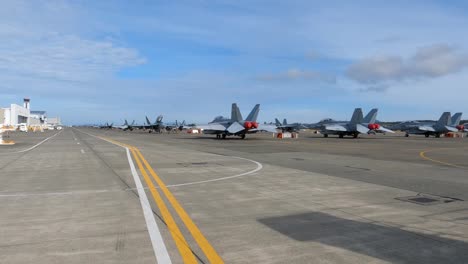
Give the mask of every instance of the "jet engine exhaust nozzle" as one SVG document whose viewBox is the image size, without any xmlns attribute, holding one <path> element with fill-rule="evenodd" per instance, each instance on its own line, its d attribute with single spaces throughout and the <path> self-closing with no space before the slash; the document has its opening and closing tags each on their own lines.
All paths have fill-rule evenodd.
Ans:
<svg viewBox="0 0 468 264">
<path fill-rule="evenodd" d="M 244 127 L 247 129 L 251 129 L 258 128 L 258 124 L 257 122 L 253 122 L 247 121 L 244 123 Z"/>
</svg>

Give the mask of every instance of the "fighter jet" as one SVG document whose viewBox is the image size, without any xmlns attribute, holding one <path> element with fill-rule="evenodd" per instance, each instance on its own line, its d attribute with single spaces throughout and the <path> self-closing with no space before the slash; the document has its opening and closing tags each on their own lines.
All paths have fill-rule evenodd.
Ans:
<svg viewBox="0 0 468 264">
<path fill-rule="evenodd" d="M 106 124 L 99 127 L 99 128 L 104 129 L 112 129 L 113 127 L 113 123 L 109 124 L 107 121 Z"/>
<path fill-rule="evenodd" d="M 394 131 L 389 129 L 382 126 L 377 122 L 377 118 L 378 110 L 377 108 L 373 108 L 364 118 L 363 121 L 363 125 L 368 126 L 369 130 L 368 134 L 372 134 L 381 133 L 385 134 L 386 133 L 395 133 Z"/>
<path fill-rule="evenodd" d="M 450 132 L 457 132 L 458 129 L 449 125 L 452 123 L 450 112 L 444 112 L 436 123 L 427 123 L 415 121 L 405 122 L 393 126 L 393 129 L 397 129 L 406 132 L 405 136 L 407 137 L 411 134 L 421 135 L 425 135 L 426 138 L 432 135 L 438 138 L 443 134 Z M 455 118 L 458 115 L 454 115 Z"/>
<path fill-rule="evenodd" d="M 461 125 L 460 123 L 462 115 L 462 114 L 463 113 L 459 112 L 452 116 L 452 117 L 450 121 L 449 126 L 454 127 L 459 131 L 462 132 L 468 132 L 468 126 L 465 126 L 466 124 Z"/>
<path fill-rule="evenodd" d="M 287 120 L 285 119 L 283 119 L 283 123 L 282 123 L 276 118 L 275 117 L 275 122 L 276 128 L 281 130 L 284 132 L 296 132 L 300 130 L 301 129 L 306 128 L 305 126 L 299 123 L 294 123 L 288 124 Z"/>
<path fill-rule="evenodd" d="M 162 131 L 166 129 L 162 121 L 163 117 L 162 115 L 159 115 L 154 123 L 153 122 L 152 124 L 147 116 L 145 116 L 147 124 L 144 128 L 149 129 L 149 133 L 155 132 L 158 133 L 162 133 Z"/>
<path fill-rule="evenodd" d="M 124 131 L 130 130 L 130 132 L 131 130 L 132 132 L 135 127 L 135 119 L 130 125 L 127 120 L 123 120 L 125 121 L 123 125 L 115 127 Z"/>
<path fill-rule="evenodd" d="M 328 135 L 338 135 L 341 139 L 346 135 L 352 136 L 355 138 L 357 138 L 359 134 L 365 134 L 371 132 L 388 132 L 393 133 L 393 131 L 389 129 L 383 127 L 376 123 L 377 109 L 372 109 L 366 117 L 366 118 L 363 117 L 362 108 L 356 108 L 353 113 L 351 120 L 348 122 L 334 121 L 331 119 L 327 119 L 323 120 L 318 123 L 309 125 L 310 128 L 314 128 L 319 129 L 321 133 L 324 137 L 328 137 Z"/>
<path fill-rule="evenodd" d="M 178 122 L 178 120 L 176 120 L 175 123 L 171 124 L 166 124 L 166 131 L 171 132 L 176 132 L 183 131 L 184 129 L 188 129 L 191 127 L 185 126 L 185 120 L 181 123 Z"/>
<path fill-rule="evenodd" d="M 228 136 L 238 136 L 244 139 L 246 134 L 255 133 L 261 131 L 273 132 L 277 132 L 275 126 L 262 125 L 257 123 L 257 119 L 260 109 L 260 104 L 255 105 L 255 106 L 245 120 L 243 119 L 239 109 L 236 103 L 233 103 L 231 110 L 231 118 L 228 118 L 220 116 L 216 117 L 213 121 L 206 125 L 199 125 L 195 127 L 202 129 L 205 134 L 215 134 L 217 139 L 222 138 L 224 139 Z"/>
</svg>

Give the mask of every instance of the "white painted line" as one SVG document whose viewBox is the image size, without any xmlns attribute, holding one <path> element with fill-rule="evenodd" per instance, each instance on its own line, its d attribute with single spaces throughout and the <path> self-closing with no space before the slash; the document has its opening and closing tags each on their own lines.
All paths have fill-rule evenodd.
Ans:
<svg viewBox="0 0 468 264">
<path fill-rule="evenodd" d="M 146 223 L 156 257 L 158 263 L 172 263 L 162 237 L 159 229 L 155 220 L 153 212 L 150 205 L 141 181 L 131 157 L 129 149 L 125 147 L 127 154 L 127 156 L 138 194 L 143 211 Z"/>
<path fill-rule="evenodd" d="M 85 152 L 82 148 L 81 150 L 81 153 L 84 154 L 85 154 Z"/>
<path fill-rule="evenodd" d="M 109 141 L 83 131 L 77 130 L 86 134 L 126 149 L 127 156 L 132 174 L 133 178 L 135 182 L 136 188 L 140 202 L 142 207 L 145 220 L 148 230 L 157 262 L 161 264 L 171 264 L 172 262 L 166 247 L 158 226 L 155 220 L 154 215 L 152 210 L 144 188 L 136 169 L 130 154 L 130 150 L 128 148 L 121 146 Z"/>
<path fill-rule="evenodd" d="M 213 179 L 208 180 L 200 181 L 185 183 L 180 184 L 168 185 L 165 187 L 176 187 L 183 186 L 200 184 L 218 181 L 226 180 L 245 176 L 255 173 L 259 171 L 263 168 L 262 164 L 256 161 L 240 157 L 230 156 L 236 158 L 249 161 L 255 163 L 257 166 L 257 168 L 253 170 L 243 173 L 231 176 L 224 177 Z"/>
<path fill-rule="evenodd" d="M 259 162 L 249 159 L 240 157 L 232 156 L 227 156 L 219 155 L 225 157 L 230 157 L 244 160 L 249 161 L 256 164 L 257 168 L 251 171 L 246 172 L 244 173 L 238 174 L 231 176 L 223 177 L 214 179 L 199 181 L 185 183 L 169 185 L 166 185 L 166 187 L 174 187 L 185 186 L 201 184 L 219 181 L 232 179 L 241 177 L 253 174 L 263 169 L 263 165 Z M 110 141 L 103 139 L 100 138 L 96 136 L 80 130 L 77 131 L 79 131 L 86 134 L 94 137 L 108 142 L 112 144 L 117 145 L 116 144 Z"/>
<path fill-rule="evenodd" d="M 78 145 L 81 145 L 79 144 L 81 143 L 77 142 Z"/>
<path fill-rule="evenodd" d="M 60 130 L 60 131 L 53 135 L 45 139 L 33 146 L 29 148 L 22 150 L 13 152 L 9 152 L 1 153 L 0 154 L 4 154 L 19 153 L 26 152 L 31 150 L 37 147 L 50 139 L 54 138 L 56 136 L 62 132 L 63 131 L 65 130 Z"/>
</svg>

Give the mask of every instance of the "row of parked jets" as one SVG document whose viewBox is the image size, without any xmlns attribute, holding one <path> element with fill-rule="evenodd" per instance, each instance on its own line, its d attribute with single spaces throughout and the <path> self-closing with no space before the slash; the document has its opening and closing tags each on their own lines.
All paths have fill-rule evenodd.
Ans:
<svg viewBox="0 0 468 264">
<path fill-rule="evenodd" d="M 162 120 L 163 120 L 163 116 L 161 115 L 157 117 L 156 121 L 153 124 L 146 115 L 146 124 L 142 125 L 136 125 L 135 120 L 130 124 L 126 119 L 123 125 L 116 126 L 112 123 L 109 124 L 108 121 L 105 125 L 99 126 L 94 126 L 103 129 L 110 129 L 115 128 L 120 129 L 124 131 L 132 131 L 135 129 L 140 129 L 148 131 L 149 133 L 156 132 L 154 133 L 172 132 L 181 131 L 190 128 L 194 126 L 185 126 L 185 119 L 181 124 L 177 120 L 172 124 L 164 124 Z"/>
<path fill-rule="evenodd" d="M 159 116 L 153 124 L 146 116 L 146 125 L 141 125 L 129 124 L 126 120 L 124 125 L 116 127 L 123 130 L 146 129 L 151 132 L 175 131 L 194 128 L 203 130 L 203 134 L 211 134 L 223 139 L 229 136 L 238 136 L 243 139 L 249 134 L 260 132 L 270 132 L 275 133 L 279 131 L 286 132 L 296 132 L 302 129 L 314 129 L 326 137 L 330 135 L 336 135 L 341 138 L 345 136 L 350 136 L 357 138 L 360 134 L 391 133 L 395 133 L 394 130 L 399 130 L 404 132 L 407 137 L 411 134 L 439 137 L 444 134 L 451 132 L 468 132 L 468 124 L 460 125 L 462 113 L 457 113 L 451 117 L 451 112 L 444 112 L 441 116 L 438 121 L 430 121 L 426 122 L 414 121 L 403 122 L 387 128 L 381 125 L 377 120 L 378 109 L 374 108 L 364 117 L 363 112 L 361 108 L 356 108 L 354 111 L 350 121 L 336 121 L 332 119 L 324 119 L 317 123 L 310 124 L 294 123 L 289 125 L 285 119 L 282 124 L 277 118 L 275 124 L 261 124 L 257 122 L 260 109 L 260 104 L 255 105 L 255 106 L 244 120 L 237 104 L 233 103 L 231 109 L 231 117 L 216 116 L 209 124 L 185 126 L 185 122 L 166 125 L 162 122 L 162 116 Z M 113 128 L 113 124 L 107 124 L 99 128 Z"/>
</svg>

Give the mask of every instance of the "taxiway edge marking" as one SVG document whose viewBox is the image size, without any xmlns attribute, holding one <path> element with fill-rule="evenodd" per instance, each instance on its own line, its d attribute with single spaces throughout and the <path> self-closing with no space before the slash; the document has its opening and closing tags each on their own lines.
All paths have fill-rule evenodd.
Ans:
<svg viewBox="0 0 468 264">
<path fill-rule="evenodd" d="M 177 200 L 169 190 L 164 183 L 152 168 L 143 156 L 139 150 L 135 148 L 135 151 L 139 158 L 141 159 L 153 178 L 159 186 L 168 200 L 183 222 L 189 231 L 208 259 L 210 263 L 214 263 L 219 264 L 224 262 L 217 252 L 205 237 Z"/>
<path fill-rule="evenodd" d="M 171 264 L 172 262 L 169 255 L 153 213 L 147 197 L 146 193 L 139 176 L 137 172 L 132 158 L 130 154 L 130 150 L 127 148 L 125 148 L 129 164 L 131 171 L 136 187 L 141 206 L 142 206 L 144 216 L 150 238 L 156 258 L 158 263 Z"/>
<path fill-rule="evenodd" d="M 157 224 L 143 185 L 137 172 L 132 158 L 130 154 L 130 148 L 131 146 L 120 144 L 119 143 L 78 130 L 79 131 L 93 137 L 98 138 L 109 143 L 116 145 L 125 149 L 126 151 L 127 157 L 133 178 L 134 179 L 140 203 L 142 207 L 145 220 L 152 245 L 155 256 L 158 263 L 167 264 L 172 264 L 172 262 Z"/>
<path fill-rule="evenodd" d="M 161 196 L 157 190 L 143 166 L 138 155 L 135 154 L 136 149 L 132 147 L 131 151 L 139 168 L 139 169 L 142 174 L 145 181 L 149 187 L 151 193 L 161 213 L 163 218 L 166 223 L 169 230 L 183 259 L 184 263 L 198 263 L 186 240 L 164 202 Z"/>
<path fill-rule="evenodd" d="M 441 161 L 427 157 L 425 154 L 428 152 L 432 151 L 434 150 L 427 150 L 425 151 L 421 151 L 419 154 L 421 158 L 426 160 L 441 164 L 448 166 L 464 169 L 468 168 L 467 167 L 461 166 L 455 164 L 442 161 Z"/>
<path fill-rule="evenodd" d="M 64 130 L 60 130 L 60 131 L 49 137 L 45 139 L 33 146 L 29 148 L 22 150 L 13 152 L 9 152 L 1 153 L 0 154 L 6 154 L 17 153 L 21 153 L 26 152 L 32 150 L 49 140 L 53 138 L 62 132 Z"/>
</svg>

